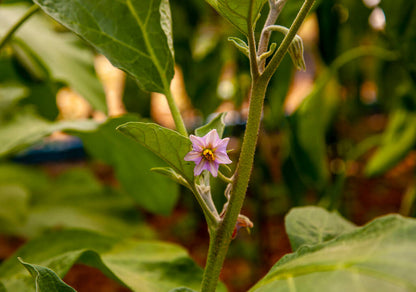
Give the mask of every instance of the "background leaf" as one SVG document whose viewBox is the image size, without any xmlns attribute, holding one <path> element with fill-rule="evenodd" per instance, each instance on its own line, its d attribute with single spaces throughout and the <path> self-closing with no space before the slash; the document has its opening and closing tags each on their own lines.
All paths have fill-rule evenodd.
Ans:
<svg viewBox="0 0 416 292">
<path fill-rule="evenodd" d="M 2 125 L 0 129 L 0 156 L 4 156 L 15 152 L 24 148 L 57 131 L 71 130 L 86 131 L 92 131 L 96 129 L 98 125 L 97 122 L 90 120 L 66 121 L 52 122 L 47 121 L 26 110 L 22 110 L 7 123 Z"/>
<path fill-rule="evenodd" d="M 101 185 L 92 172 L 87 169 L 75 168 L 68 170 L 56 177 L 52 178 L 41 172 L 38 167 L 31 167 L 12 164 L 1 164 L 0 169 L 0 231 L 4 233 L 25 238 L 31 238 L 43 233 L 47 230 L 57 228 L 82 228 L 107 234 L 114 234 L 126 236 L 139 235 L 143 238 L 153 238 L 153 231 L 141 221 L 141 217 L 131 197 L 124 193 Z"/>
<path fill-rule="evenodd" d="M 116 130 L 117 126 L 130 121 L 138 121 L 137 116 L 131 115 L 126 115 L 121 117 L 110 119 L 99 127 L 95 132 L 84 133 L 78 132 L 75 134 L 83 140 L 84 146 L 89 154 L 93 157 L 107 163 L 115 168 L 115 172 L 118 179 L 129 195 L 131 195 L 140 206 L 152 212 L 162 214 L 169 214 L 177 201 L 178 195 L 178 186 L 166 178 L 150 171 L 151 168 L 163 165 L 161 160 L 143 146 L 139 145 L 132 140 Z"/>
<path fill-rule="evenodd" d="M 63 277 L 75 263 L 83 263 L 99 269 L 106 275 L 134 291 L 147 292 L 163 292 L 168 291 L 176 287 L 185 286 L 198 290 L 202 276 L 202 270 L 190 259 L 185 250 L 173 244 L 156 241 L 130 240 L 123 240 L 119 238 L 100 235 L 91 232 L 78 230 L 69 230 L 50 233 L 26 244 L 0 266 L 0 284 L 4 285 L 8 291 L 34 291 L 32 280 L 15 257 L 20 257 L 29 262 L 54 270 L 59 277 Z M 217 291 L 225 291 L 225 288 L 221 285 Z"/>
<path fill-rule="evenodd" d="M 374 220 L 365 226 L 348 233 L 343 234 L 331 240 L 314 245 L 301 247 L 294 253 L 285 256 L 275 264 L 268 274 L 249 291 L 271 291 L 275 292 L 296 290 L 301 292 L 328 291 L 379 291 L 383 292 L 394 291 L 414 291 L 416 287 L 416 280 L 414 276 L 416 272 L 416 221 L 396 215 L 390 215 Z M 309 217 L 305 219 L 305 225 Z"/>
<path fill-rule="evenodd" d="M 32 68 L 32 72 L 39 78 L 44 79 L 49 77 L 54 80 L 63 82 L 69 86 L 77 92 L 90 103 L 92 107 L 103 112 L 107 111 L 104 92 L 101 84 L 95 74 L 93 64 L 93 55 L 89 49 L 80 45 L 78 39 L 72 33 L 59 33 L 53 30 L 51 24 L 43 15 L 39 14 L 33 16 L 22 25 L 13 37 L 11 44 L 14 49 L 18 59 L 22 62 L 27 69 Z M 28 6 L 20 4 L 14 5 L 2 5 L 0 11 L 0 36 L 20 18 L 28 8 Z"/>
<path fill-rule="evenodd" d="M 310 206 L 308 207 L 300 207 L 291 209 L 285 218 L 285 225 L 286 233 L 288 234 L 293 251 L 296 251 L 300 247 L 304 245 L 314 245 L 328 241 L 341 235 L 352 231 L 356 228 L 354 225 L 342 217 L 336 212 L 330 212 L 318 207 Z"/>
<path fill-rule="evenodd" d="M 171 35 L 166 35 L 169 29 L 169 6 L 167 1 L 155 0 L 133 0 L 121 1 L 103 0 L 98 2 L 94 0 L 87 0 L 78 2 L 62 0 L 57 1 L 35 0 L 38 5 L 49 15 L 79 35 L 90 43 L 110 60 L 113 65 L 133 75 L 139 82 L 144 89 L 163 93 L 169 90 L 170 81 L 173 76 L 173 57 Z"/>
<path fill-rule="evenodd" d="M 26 268 L 31 275 L 35 281 L 36 289 L 37 292 L 76 292 L 76 290 L 71 287 L 64 282 L 51 270 L 45 267 L 24 262 L 21 258 L 18 258 L 19 262 Z"/>
<path fill-rule="evenodd" d="M 388 126 L 383 135 L 381 145 L 376 152 L 371 158 L 366 166 L 364 171 L 367 176 L 372 176 L 381 175 L 399 163 L 414 147 L 416 139 L 416 113 L 402 108 L 396 110 L 391 113 L 391 118 Z"/>
</svg>

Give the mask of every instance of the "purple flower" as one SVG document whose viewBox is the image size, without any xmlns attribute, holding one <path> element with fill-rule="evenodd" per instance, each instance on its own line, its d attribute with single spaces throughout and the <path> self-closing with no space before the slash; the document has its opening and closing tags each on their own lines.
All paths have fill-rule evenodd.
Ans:
<svg viewBox="0 0 416 292">
<path fill-rule="evenodd" d="M 220 139 L 216 130 L 214 129 L 207 134 L 203 137 L 198 137 L 190 134 L 190 139 L 192 143 L 193 150 L 188 153 L 184 158 L 185 161 L 194 161 L 196 165 L 194 169 L 194 175 L 196 176 L 201 174 L 203 170 L 208 170 L 216 178 L 218 173 L 219 164 L 228 164 L 232 163 L 227 154 L 226 148 L 229 142 L 229 138 Z"/>
</svg>

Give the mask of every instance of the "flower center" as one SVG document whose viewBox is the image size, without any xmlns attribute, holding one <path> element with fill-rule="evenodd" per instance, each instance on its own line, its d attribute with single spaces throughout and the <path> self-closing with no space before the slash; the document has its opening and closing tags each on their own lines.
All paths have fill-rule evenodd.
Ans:
<svg viewBox="0 0 416 292">
<path fill-rule="evenodd" d="M 210 149 L 204 149 L 202 153 L 203 157 L 207 160 L 210 161 L 214 161 L 215 159 L 215 157 L 213 151 Z"/>
</svg>

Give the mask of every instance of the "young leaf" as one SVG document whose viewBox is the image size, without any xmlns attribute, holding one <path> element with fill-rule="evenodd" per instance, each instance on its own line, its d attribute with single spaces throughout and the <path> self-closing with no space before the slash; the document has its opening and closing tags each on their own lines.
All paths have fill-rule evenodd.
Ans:
<svg viewBox="0 0 416 292">
<path fill-rule="evenodd" d="M 36 288 L 36 292 L 76 292 L 76 290 L 71 287 L 64 282 L 57 276 L 55 272 L 48 268 L 24 262 L 21 258 L 18 258 L 19 262 L 27 269 L 35 281 Z"/>
<path fill-rule="evenodd" d="M 168 1 L 164 0 L 129 0 L 123 1 L 103 0 L 99 1 L 93 0 L 74 1 L 60 0 L 51 1 L 47 0 L 34 0 L 38 5 L 49 15 L 82 37 L 108 58 L 111 63 L 134 76 L 145 90 L 164 93 L 168 90 L 174 71 L 173 66 L 172 37 L 170 31 L 170 15 Z"/>
<path fill-rule="evenodd" d="M 169 214 L 176 203 L 179 194 L 177 185 L 166 178 L 151 172 L 150 169 L 163 163 L 158 157 L 143 147 L 121 133 L 115 130 L 120 125 L 130 121 L 138 121 L 137 116 L 131 115 L 126 115 L 121 117 L 110 119 L 100 126 L 96 131 L 86 133 L 78 132 L 74 133 L 83 140 L 84 146 L 89 154 L 98 159 L 104 161 L 115 168 L 115 172 L 117 177 L 128 194 L 132 196 L 139 205 L 154 213 L 163 214 Z"/>
<path fill-rule="evenodd" d="M 317 207 L 312 206 L 308 207 L 301 207 L 292 209 L 285 217 L 285 223 L 286 233 L 288 234 L 293 251 L 296 251 L 300 247 L 304 245 L 314 245 L 328 241 L 341 235 L 352 231 L 356 228 L 353 224 L 343 218 L 336 212 L 329 212 L 324 209 Z"/>
<path fill-rule="evenodd" d="M 249 23 L 254 26 L 260 14 L 260 12 L 264 4 L 268 0 L 205 0 L 225 18 L 244 34 L 248 36 L 248 25 Z M 250 16 L 250 5 L 254 5 L 253 6 L 252 12 Z"/>
<path fill-rule="evenodd" d="M 228 40 L 232 42 L 240 51 L 241 52 L 247 57 L 249 57 L 249 48 L 247 44 L 242 40 L 236 37 L 229 37 Z"/>
<path fill-rule="evenodd" d="M 63 82 L 72 88 L 84 97 L 94 108 L 106 113 L 107 109 L 103 88 L 94 71 L 93 55 L 88 48 L 80 46 L 78 37 L 70 33 L 59 33 L 54 30 L 50 22 L 42 14 L 36 14 L 26 21 L 13 37 L 11 44 L 19 61 L 24 63 L 26 70 L 32 68 L 33 73 L 39 78 L 45 78 L 49 77 L 53 80 Z M 0 9 L 0 36 L 23 15 L 28 8 L 27 5 L 18 4 L 16 5 L 2 5 Z"/>
<path fill-rule="evenodd" d="M 225 123 L 224 119 L 227 114 L 226 112 L 219 114 L 207 124 L 203 126 L 196 129 L 195 131 L 195 135 L 201 137 L 205 136 L 207 133 L 214 129 L 216 129 L 219 137 L 222 138 L 225 127 Z"/>
<path fill-rule="evenodd" d="M 0 265 L 0 278 L 7 291 L 23 291 L 28 292 L 35 291 L 33 282 L 29 280 L 29 276 L 16 259 L 18 256 L 29 262 L 35 262 L 39 265 L 52 269 L 61 279 L 75 263 L 82 263 L 99 269 L 108 277 L 113 279 L 133 291 L 142 292 L 162 292 L 169 291 L 177 287 L 185 286 L 195 290 L 199 289 L 202 273 L 202 269 L 195 264 L 184 249 L 174 244 L 157 241 L 148 241 L 133 239 L 127 240 L 116 237 L 110 237 L 91 232 L 79 230 L 68 230 L 49 233 L 26 244 L 7 260 Z M 225 286 L 220 284 L 217 291 L 226 291 Z"/>
<path fill-rule="evenodd" d="M 184 161 L 185 155 L 191 150 L 191 142 L 187 137 L 183 136 L 177 132 L 152 123 L 130 122 L 117 127 L 119 128 L 116 129 L 129 136 L 157 155 L 170 165 L 176 172 L 183 176 L 190 185 L 193 185 L 194 178 L 193 167 L 192 163 Z"/>
<path fill-rule="evenodd" d="M 341 235 L 331 240 L 308 246 L 301 247 L 294 253 L 285 256 L 273 266 L 269 273 L 249 291 L 253 292 L 306 291 L 310 292 L 319 291 L 376 291 L 380 292 L 401 291 L 414 291 L 416 287 L 416 236 L 416 220 L 395 215 L 389 215 L 377 219 L 362 227 Z M 307 225 L 308 218 L 303 222 Z"/>
</svg>

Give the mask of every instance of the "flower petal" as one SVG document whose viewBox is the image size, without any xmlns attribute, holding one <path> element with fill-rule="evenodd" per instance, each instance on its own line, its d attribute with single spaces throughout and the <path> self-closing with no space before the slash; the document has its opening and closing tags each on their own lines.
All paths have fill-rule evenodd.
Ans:
<svg viewBox="0 0 416 292">
<path fill-rule="evenodd" d="M 217 129 L 212 129 L 208 134 L 204 136 L 205 140 L 205 147 L 213 149 L 214 148 L 213 146 L 217 144 L 220 140 L 220 139 L 216 130 Z"/>
<path fill-rule="evenodd" d="M 208 167 L 209 173 L 210 171 L 213 176 L 213 177 L 217 177 L 218 173 L 219 164 L 214 161 L 209 161 L 208 163 Z"/>
<path fill-rule="evenodd" d="M 189 137 L 192 143 L 193 150 L 196 151 L 202 151 L 206 146 L 205 139 L 203 138 L 192 135 L 189 136 L 191 137 Z"/>
<path fill-rule="evenodd" d="M 229 164 L 233 162 L 229 159 L 227 153 L 216 151 L 214 154 L 215 158 L 215 162 L 218 164 Z"/>
<path fill-rule="evenodd" d="M 227 146 L 229 141 L 230 141 L 230 138 L 223 138 L 225 139 L 221 139 L 215 144 L 217 145 L 213 145 L 213 148 L 217 150 L 218 151 L 226 151 Z"/>
<path fill-rule="evenodd" d="M 197 176 L 201 174 L 203 170 L 209 170 L 209 162 L 204 159 L 202 159 L 199 164 L 196 165 L 194 169 L 194 175 Z"/>
<path fill-rule="evenodd" d="M 201 153 L 196 151 L 190 151 L 184 158 L 185 161 L 194 161 L 197 165 L 201 161 L 202 157 Z"/>
</svg>

